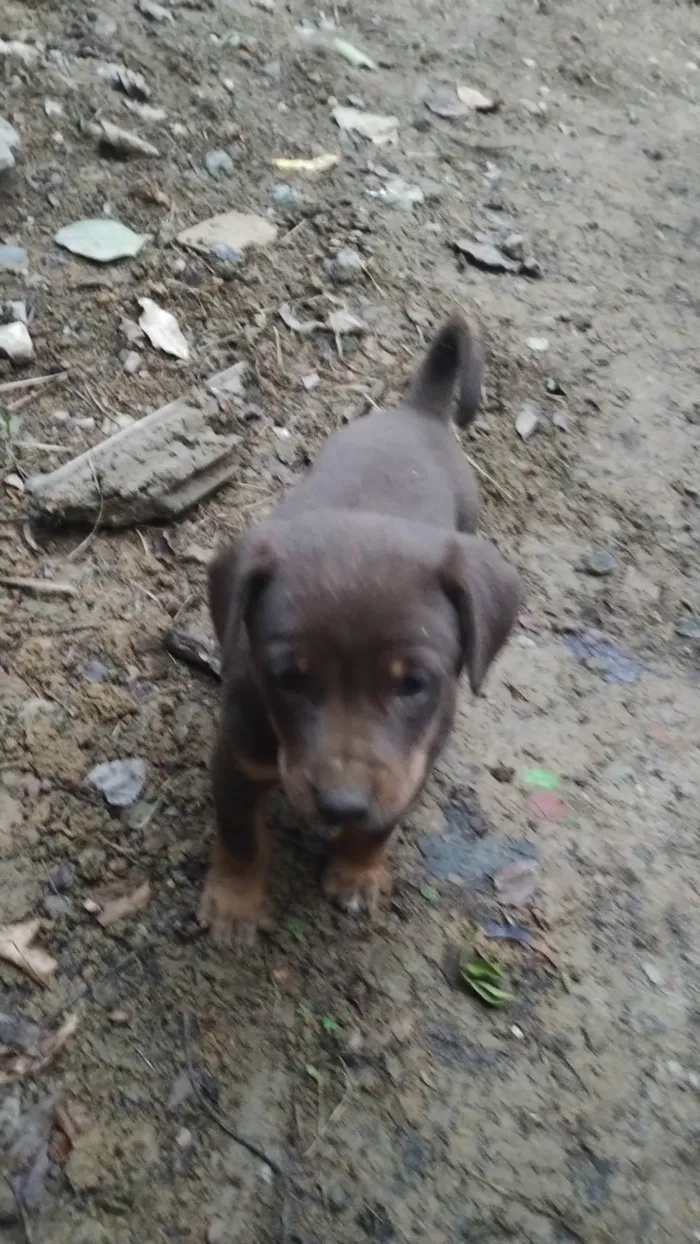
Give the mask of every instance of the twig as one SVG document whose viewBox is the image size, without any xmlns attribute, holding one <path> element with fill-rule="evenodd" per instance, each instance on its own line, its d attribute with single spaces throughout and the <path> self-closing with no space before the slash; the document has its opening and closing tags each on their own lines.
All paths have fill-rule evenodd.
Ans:
<svg viewBox="0 0 700 1244">
<path fill-rule="evenodd" d="M 515 502 L 514 496 L 506 489 L 488 472 L 475 461 L 469 454 L 465 453 L 465 457 L 477 474 L 489 482 L 506 501 Z"/>
<path fill-rule="evenodd" d="M 203 641 L 185 631 L 174 628 L 170 628 L 165 634 L 164 641 L 166 649 L 170 654 L 194 668 L 212 675 L 218 679 L 221 675 L 221 662 L 217 655 L 211 651 Z"/>
<path fill-rule="evenodd" d="M 385 297 L 385 293 L 375 278 L 368 264 L 363 264 L 362 267 L 365 274 L 382 298 Z"/>
<path fill-rule="evenodd" d="M 87 550 L 93 542 L 100 527 L 104 511 L 104 497 L 103 492 L 99 478 L 95 468 L 93 457 L 91 456 L 89 460 L 94 482 L 98 491 L 100 499 L 100 504 L 98 512 L 93 528 L 68 556 L 68 561 L 74 561 L 79 555 Z"/>
<path fill-rule="evenodd" d="M 62 379 L 69 374 L 69 369 L 60 372 L 50 373 L 40 376 L 27 378 L 6 382 L 0 384 L 0 394 L 31 388 L 44 384 L 49 385 L 57 381 Z"/>
<path fill-rule="evenodd" d="M 354 1086 L 346 1070 L 346 1074 L 347 1082 L 345 1092 L 323 1125 L 318 1128 L 316 1136 L 307 1150 L 303 1153 L 303 1158 L 306 1159 L 312 1154 L 330 1128 L 340 1117 L 344 1111 L 353 1092 Z"/>
<path fill-rule="evenodd" d="M 517 1201 L 531 1212 L 545 1217 L 556 1224 L 563 1226 L 568 1233 L 581 1244 L 590 1244 L 590 1237 L 578 1229 L 567 1216 L 562 1213 L 557 1206 L 545 1201 L 538 1201 L 515 1189 L 508 1189 L 476 1172 L 471 1171 L 463 1165 L 462 1169 L 479 1183 L 508 1200 Z"/>
<path fill-rule="evenodd" d="M 191 1052 L 192 1018 L 188 1012 L 182 1012 L 182 1030 L 186 1067 L 195 1098 L 200 1106 L 226 1135 L 252 1155 L 267 1165 L 275 1175 L 286 1178 L 284 1169 L 276 1160 L 271 1158 L 260 1146 L 244 1137 L 221 1116 L 203 1092 L 200 1081 L 194 1070 Z"/>
<path fill-rule="evenodd" d="M 71 447 L 31 440 L 13 440 L 13 444 L 15 448 L 40 451 L 49 453 L 70 454 L 74 452 Z"/>
<path fill-rule="evenodd" d="M 77 595 L 77 589 L 74 584 L 50 580 L 37 579 L 26 577 L 11 577 L 1 576 L 0 581 L 0 586 L 10 589 L 33 592 L 39 595 L 56 595 L 73 596 Z"/>
<path fill-rule="evenodd" d="M 299 231 L 308 223 L 304 216 L 296 225 L 280 238 L 278 244 L 280 245 L 285 244 Z"/>
</svg>

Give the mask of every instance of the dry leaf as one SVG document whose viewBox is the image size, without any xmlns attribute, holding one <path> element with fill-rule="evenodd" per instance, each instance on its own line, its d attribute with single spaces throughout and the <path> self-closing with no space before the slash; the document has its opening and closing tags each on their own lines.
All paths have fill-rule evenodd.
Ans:
<svg viewBox="0 0 700 1244">
<path fill-rule="evenodd" d="M 18 967 L 38 983 L 44 986 L 48 985 L 58 966 L 57 961 L 40 948 L 33 948 L 31 944 L 39 930 L 42 922 L 39 918 L 25 922 L 0 928 L 0 958 Z"/>
<path fill-rule="evenodd" d="M 150 882 L 146 881 L 135 890 L 129 893 L 108 897 L 101 898 L 99 893 L 90 900 L 92 910 L 97 912 L 97 921 L 103 928 L 107 928 L 121 920 L 145 908 L 150 900 L 151 892 Z"/>
<path fill-rule="evenodd" d="M 138 299 L 139 305 L 144 309 L 139 321 L 139 325 L 154 346 L 159 349 L 184 361 L 188 360 L 190 356 L 190 349 L 174 315 L 159 306 L 152 299 L 146 297 Z"/>
<path fill-rule="evenodd" d="M 293 331 L 297 332 L 302 335 L 307 335 L 325 327 L 323 321 L 313 320 L 300 321 L 294 314 L 289 304 L 285 303 L 279 307 L 278 312 L 285 325 Z"/>
<path fill-rule="evenodd" d="M 479 91 L 468 86 L 462 85 L 458 85 L 456 91 L 459 101 L 468 108 L 483 112 L 488 112 L 495 111 L 499 106 L 499 101 L 483 94 Z"/>
<path fill-rule="evenodd" d="M 536 885 L 539 866 L 537 861 L 533 859 L 522 859 L 499 869 L 493 877 L 494 886 L 499 900 L 504 904 L 512 906 L 524 906 L 528 901 Z"/>
<path fill-rule="evenodd" d="M 46 1034 L 33 1050 L 25 1054 L 12 1054 L 6 1053 L 0 1056 L 0 1084 L 6 1084 L 30 1075 L 35 1075 L 47 1065 L 60 1051 L 75 1031 L 78 1021 L 78 1012 L 74 1012 L 65 1018 L 62 1024 L 55 1030 Z"/>
<path fill-rule="evenodd" d="M 49 1144 L 49 1155 L 52 1161 L 61 1166 L 67 1162 L 73 1147 L 78 1137 L 88 1130 L 90 1123 L 90 1119 L 84 1107 L 78 1102 L 70 1100 L 65 1102 L 59 1102 L 54 1108 L 54 1125 Z"/>
<path fill-rule="evenodd" d="M 333 116 L 340 128 L 345 131 L 355 132 L 366 138 L 370 139 L 374 144 L 380 146 L 390 143 L 396 143 L 398 139 L 398 128 L 399 122 L 397 117 L 370 113 L 358 108 L 349 106 L 336 106 L 333 111 Z"/>
</svg>

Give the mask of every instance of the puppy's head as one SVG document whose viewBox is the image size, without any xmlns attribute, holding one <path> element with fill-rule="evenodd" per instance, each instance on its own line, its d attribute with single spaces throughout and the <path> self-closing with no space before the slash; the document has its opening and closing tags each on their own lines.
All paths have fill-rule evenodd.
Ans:
<svg viewBox="0 0 700 1244">
<path fill-rule="evenodd" d="M 289 798 L 305 816 L 375 834 L 393 825 L 416 796 L 453 719 L 458 678 L 465 668 L 473 691 L 478 693 L 488 668 L 510 632 L 520 604 L 518 576 L 492 546 L 480 540 L 405 521 L 364 514 L 320 512 L 290 523 L 274 522 L 257 529 L 216 559 L 210 573 L 210 602 L 216 628 L 225 653 L 243 642 L 248 644 L 254 672 L 279 741 L 280 772 Z"/>
</svg>

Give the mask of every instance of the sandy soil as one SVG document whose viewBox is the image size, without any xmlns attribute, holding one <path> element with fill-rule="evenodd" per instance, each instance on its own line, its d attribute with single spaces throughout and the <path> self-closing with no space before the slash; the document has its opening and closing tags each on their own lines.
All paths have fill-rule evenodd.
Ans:
<svg viewBox="0 0 700 1244">
<path fill-rule="evenodd" d="M 105 8 L 6 0 L 0 35 L 41 45 L 32 63 L 0 54 L 1 108 L 24 142 L 0 206 L 0 241 L 28 247 L 29 276 L 0 273 L 3 298 L 27 298 L 38 373 L 65 364 L 71 375 L 3 418 L 1 572 L 73 583 L 74 598 L 1 591 L 0 923 L 42 917 L 41 943 L 60 965 L 47 990 L 3 963 L 1 1010 L 46 1025 L 64 1003 L 79 1023 L 60 1057 L 36 1076 L 0 1090 L 5 1166 L 30 1207 L 18 1222 L 8 1188 L 0 1197 L 1 1239 L 56 1244 L 340 1244 L 420 1240 L 501 1244 L 677 1244 L 700 1239 L 700 929 L 698 820 L 700 647 L 687 620 L 700 617 L 698 566 L 700 35 L 697 6 L 678 0 L 465 0 L 464 4 L 340 2 L 333 14 L 343 36 L 375 58 L 377 71 L 356 68 L 294 29 L 320 15 L 300 0 L 263 5 L 191 0 L 159 22 L 126 0 Z M 321 848 L 280 805 L 275 932 L 242 962 L 214 948 L 193 919 L 212 827 L 207 768 L 218 689 L 165 653 L 162 634 L 171 623 L 205 631 L 204 560 L 227 532 L 255 519 L 310 460 L 329 429 L 399 392 L 429 333 L 456 300 L 477 310 L 490 343 L 487 401 L 464 446 L 483 475 L 484 527 L 524 572 L 528 612 L 478 704 L 464 696 L 456 736 L 394 848 L 396 889 L 373 928 L 331 911 L 317 888 Z M 23 524 L 24 498 L 5 477 L 46 470 L 240 358 L 250 363 L 245 392 L 224 414 L 242 438 L 239 475 L 231 485 L 171 528 L 85 532 L 51 533 Z M 514 916 L 537 936 L 536 947 L 496 945 L 516 1001 L 493 1012 L 458 984 L 455 962 L 483 921 L 504 919 L 490 880 L 501 865 L 524 856 L 539 861 L 536 893 Z M 230 208 L 267 214 L 280 225 L 279 242 L 230 271 L 173 246 L 178 229 Z M 60 225 L 107 210 L 153 239 L 135 260 L 97 270 L 53 246 Z M 141 370 L 128 375 L 121 317 L 135 318 L 143 295 L 174 311 L 193 348 L 190 363 L 176 363 L 140 342 Z M 452 243 L 481 234 L 498 242 L 517 233 L 542 266 L 542 280 L 466 267 Z M 94 764 L 125 756 L 145 759 L 148 785 L 135 808 L 112 813 L 85 781 Z M 330 335 L 295 336 L 277 312 L 288 301 L 300 319 L 327 315 L 335 297 L 368 327 L 339 354 Z M 348 100 L 399 118 L 399 144 L 381 148 L 338 131 L 331 108 Z M 100 157 L 87 123 L 111 119 L 156 143 L 160 157 L 123 164 Z M 143 72 L 165 120 L 144 122 L 95 71 L 106 60 Z M 499 96 L 499 111 L 447 120 L 427 109 L 424 95 L 462 83 Z M 148 879 L 152 898 L 142 911 L 104 930 L 83 904 L 106 884 L 128 894 Z M 339 152 L 338 167 L 314 177 L 276 172 L 272 157 Z M 425 201 L 404 212 L 371 195 L 395 175 L 424 188 Z M 334 285 L 323 264 L 341 246 L 355 246 L 366 266 L 349 286 Z M 46 1164 L 46 1133 L 55 1101 L 76 1120 L 72 1147 L 55 1127 Z M 525 401 L 537 403 L 541 424 L 525 444 L 514 425 Z M 232 172 L 216 181 L 204 167 L 207 151 L 230 153 Z M 554 798 L 526 784 L 533 768 L 557 774 Z M 266 1164 L 227 1135 L 212 1113 L 267 1154 Z M 587 557 L 611 553 L 609 574 L 586 573 Z M 144 184 L 167 195 L 168 208 L 133 195 Z M 285 181 L 299 196 L 280 206 Z"/>
</svg>

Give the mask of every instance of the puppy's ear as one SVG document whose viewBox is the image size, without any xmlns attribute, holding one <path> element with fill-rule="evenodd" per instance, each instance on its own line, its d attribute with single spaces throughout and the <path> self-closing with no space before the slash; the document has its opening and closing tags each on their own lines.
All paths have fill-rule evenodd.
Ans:
<svg viewBox="0 0 700 1244">
<path fill-rule="evenodd" d="M 488 669 L 506 640 L 516 620 L 522 601 L 522 586 L 518 574 L 490 543 L 471 536 L 457 536 L 451 543 L 442 568 L 442 581 L 444 589 L 456 609 L 459 621 L 463 665 L 467 670 L 472 691 L 478 695 Z"/>
<path fill-rule="evenodd" d="M 276 557 L 272 535 L 266 531 L 254 531 L 249 535 L 243 536 L 219 552 L 209 567 L 208 580 L 210 610 L 216 634 L 223 649 L 236 640 L 242 626 L 246 623 L 257 597 L 274 570 Z"/>
</svg>

